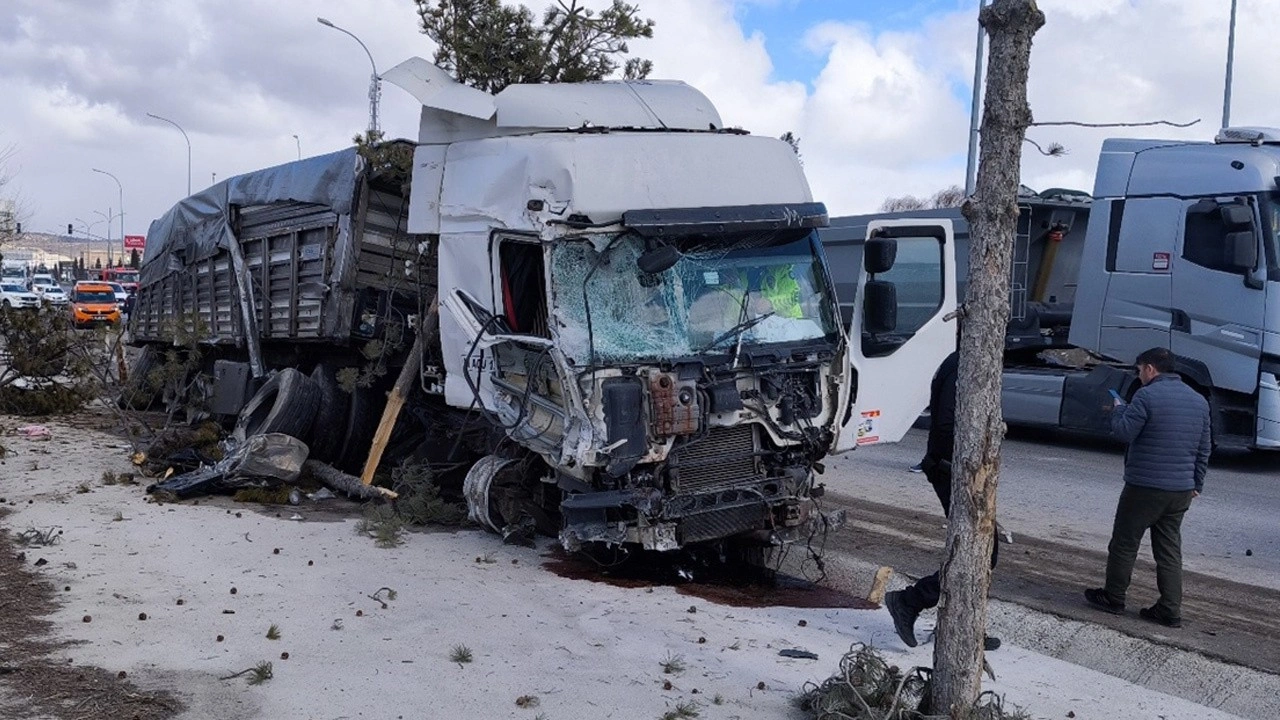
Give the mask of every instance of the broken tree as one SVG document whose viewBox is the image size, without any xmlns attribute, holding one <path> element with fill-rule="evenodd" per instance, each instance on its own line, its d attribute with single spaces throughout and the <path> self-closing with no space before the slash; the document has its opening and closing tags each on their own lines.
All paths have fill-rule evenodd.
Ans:
<svg viewBox="0 0 1280 720">
<path fill-rule="evenodd" d="M 1004 337 L 1009 315 L 1008 292 L 1012 246 L 1018 212 L 1017 200 L 1022 143 L 1032 117 L 1026 94 L 1032 38 L 1046 20 L 1034 0 L 995 0 L 980 12 L 980 22 L 989 37 L 990 62 L 987 74 L 981 136 L 981 152 L 975 194 L 962 207 L 971 229 L 970 265 L 961 336 L 958 387 L 963 388 L 958 397 L 952 499 L 932 681 L 932 709 L 953 718 L 966 717 L 980 693 L 986 613 L 1001 443 L 1004 433 L 1000 401 Z"/>
</svg>

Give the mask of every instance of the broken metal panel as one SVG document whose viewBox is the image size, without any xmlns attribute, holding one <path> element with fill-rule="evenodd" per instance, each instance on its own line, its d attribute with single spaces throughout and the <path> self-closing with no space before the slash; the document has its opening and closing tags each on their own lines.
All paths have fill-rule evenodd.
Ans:
<svg viewBox="0 0 1280 720">
<path fill-rule="evenodd" d="M 440 230 L 440 197 L 444 179 L 446 147 L 438 145 L 419 145 L 414 151 L 411 183 L 412 201 L 409 209 L 408 232 L 418 234 L 438 234 Z"/>
<path fill-rule="evenodd" d="M 490 120 L 496 111 L 495 98 L 488 93 L 459 83 L 445 70 L 419 57 L 411 57 L 381 74 L 381 79 L 393 83 L 410 93 L 425 107 L 482 120 Z"/>
<path fill-rule="evenodd" d="M 621 132 L 606 134 L 552 133 L 483 139 L 449 146 L 440 207 L 442 233 L 500 229 L 547 230 L 551 220 L 562 222 L 571 215 L 585 216 L 595 224 L 620 219 L 625 212 L 642 208 L 712 207 L 806 203 L 812 200 L 810 189 L 789 145 L 773 138 L 699 133 L 656 133 Z M 541 210 L 530 210 L 529 201 L 541 202 Z M 768 177 L 770 182 L 758 182 L 759 177 Z"/>
<path fill-rule="evenodd" d="M 561 84 L 520 84 L 507 86 L 496 97 L 498 127 L 551 128 L 638 128 L 649 129 L 712 130 L 722 128 L 721 118 L 714 105 L 698 90 L 680 81 L 658 80 L 630 80 Z"/>
</svg>

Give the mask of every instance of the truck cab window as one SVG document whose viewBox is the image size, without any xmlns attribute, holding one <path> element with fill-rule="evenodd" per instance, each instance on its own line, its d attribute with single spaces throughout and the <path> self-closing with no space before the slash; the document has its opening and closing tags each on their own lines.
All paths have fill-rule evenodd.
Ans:
<svg viewBox="0 0 1280 720">
<path fill-rule="evenodd" d="M 1233 231 L 1224 221 L 1220 206 L 1214 203 L 1201 201 L 1188 207 L 1185 218 L 1182 257 L 1195 264 L 1213 270 L 1238 274 L 1240 270 L 1231 264 L 1228 252 L 1227 235 Z"/>
<path fill-rule="evenodd" d="M 550 337 L 547 320 L 545 276 L 542 246 L 536 243 L 505 240 L 501 242 L 499 248 L 502 312 L 513 333 Z"/>
<path fill-rule="evenodd" d="M 869 356 L 889 355 L 908 340 L 936 314 L 944 299 L 943 245 L 934 237 L 905 237 L 897 239 L 897 255 L 893 266 L 886 272 L 877 274 L 874 279 L 891 283 L 895 286 L 897 305 L 896 329 L 887 333 L 863 333 L 863 352 Z"/>
</svg>

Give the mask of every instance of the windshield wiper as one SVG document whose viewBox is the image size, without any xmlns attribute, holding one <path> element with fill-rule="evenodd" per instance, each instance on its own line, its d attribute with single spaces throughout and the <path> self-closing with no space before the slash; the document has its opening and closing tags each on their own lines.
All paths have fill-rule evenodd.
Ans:
<svg viewBox="0 0 1280 720">
<path fill-rule="evenodd" d="M 776 314 L 776 311 L 770 311 L 749 319 L 742 321 L 723 333 L 698 352 L 705 352 L 713 348 L 721 342 L 732 337 L 736 337 L 750 329 L 764 320 Z"/>
</svg>

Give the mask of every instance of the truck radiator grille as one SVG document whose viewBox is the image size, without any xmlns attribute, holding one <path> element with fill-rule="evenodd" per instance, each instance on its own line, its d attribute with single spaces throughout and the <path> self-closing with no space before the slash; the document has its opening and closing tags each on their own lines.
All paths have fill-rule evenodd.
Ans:
<svg viewBox="0 0 1280 720">
<path fill-rule="evenodd" d="M 721 509 L 685 517 L 680 521 L 679 532 L 681 543 L 688 543 L 725 538 L 741 533 L 768 527 L 768 507 L 762 503 L 751 504 Z"/>
<path fill-rule="evenodd" d="M 670 475 L 674 492 L 678 494 L 692 494 L 761 479 L 762 474 L 757 456 L 756 428 L 752 423 L 726 428 L 713 428 L 704 436 L 675 449 L 669 461 Z"/>
</svg>

